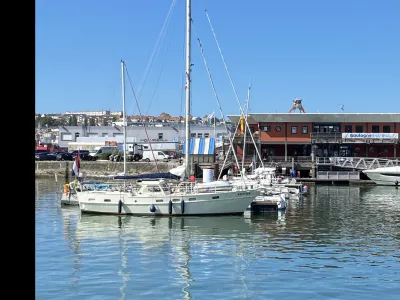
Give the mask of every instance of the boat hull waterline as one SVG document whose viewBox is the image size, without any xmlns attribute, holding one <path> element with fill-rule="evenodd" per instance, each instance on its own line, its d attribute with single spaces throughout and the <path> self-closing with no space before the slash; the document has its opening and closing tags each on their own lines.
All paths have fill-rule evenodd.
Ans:
<svg viewBox="0 0 400 300">
<path fill-rule="evenodd" d="M 247 191 L 235 191 L 220 193 L 206 193 L 185 195 L 183 194 L 172 194 L 167 197 L 141 197 L 136 195 L 122 194 L 118 192 L 82 192 L 79 196 L 79 205 L 81 213 L 100 214 L 133 215 L 148 216 L 177 216 L 186 215 L 190 216 L 213 215 L 226 215 L 243 214 L 246 209 L 252 202 L 259 193 L 255 190 L 249 190 Z"/>
<path fill-rule="evenodd" d="M 376 168 L 378 169 L 364 171 L 364 173 L 368 176 L 370 180 L 374 181 L 377 185 L 383 185 L 392 186 L 392 185 L 396 186 L 400 186 L 400 167 L 395 166 L 397 167 Z"/>
</svg>

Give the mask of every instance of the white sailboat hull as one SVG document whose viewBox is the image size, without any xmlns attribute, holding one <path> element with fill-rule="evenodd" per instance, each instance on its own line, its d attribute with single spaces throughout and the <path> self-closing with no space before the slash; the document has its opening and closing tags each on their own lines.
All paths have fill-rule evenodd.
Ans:
<svg viewBox="0 0 400 300">
<path fill-rule="evenodd" d="M 91 191 L 79 193 L 79 206 L 82 213 L 110 214 L 129 215 L 139 215 L 143 216 L 148 215 L 168 216 L 173 215 L 213 215 L 236 214 L 242 214 L 259 193 L 255 190 L 249 190 L 247 191 L 235 191 L 216 193 L 207 193 L 184 195 L 186 194 L 172 194 L 168 195 L 151 197 L 147 196 L 133 195 L 129 193 L 124 193 L 108 191 Z M 123 204 L 119 204 L 121 198 Z M 152 213 L 151 209 L 155 210 Z"/>
<path fill-rule="evenodd" d="M 376 169 L 363 171 L 364 175 L 365 174 L 373 181 L 378 185 L 395 185 L 399 186 L 400 184 L 400 167 L 388 167 L 384 168 L 378 168 Z"/>
</svg>

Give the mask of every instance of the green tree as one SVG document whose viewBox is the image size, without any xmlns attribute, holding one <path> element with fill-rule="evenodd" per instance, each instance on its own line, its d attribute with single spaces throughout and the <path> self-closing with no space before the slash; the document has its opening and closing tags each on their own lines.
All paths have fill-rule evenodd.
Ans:
<svg viewBox="0 0 400 300">
<path fill-rule="evenodd" d="M 48 116 L 43 116 L 45 117 L 40 116 L 35 120 L 35 124 L 38 128 L 38 126 L 41 128 L 46 127 L 50 127 L 54 126 L 55 122 L 55 121 L 52 117 Z"/>
<path fill-rule="evenodd" d="M 91 126 L 95 126 L 96 124 L 95 123 L 95 119 L 91 117 L 89 120 L 89 125 Z"/>
<path fill-rule="evenodd" d="M 108 124 L 107 120 L 108 119 L 104 118 L 103 119 L 102 125 L 105 126 L 109 125 Z"/>
<path fill-rule="evenodd" d="M 73 115 L 72 118 L 72 126 L 77 126 L 77 119 L 76 115 Z"/>
</svg>

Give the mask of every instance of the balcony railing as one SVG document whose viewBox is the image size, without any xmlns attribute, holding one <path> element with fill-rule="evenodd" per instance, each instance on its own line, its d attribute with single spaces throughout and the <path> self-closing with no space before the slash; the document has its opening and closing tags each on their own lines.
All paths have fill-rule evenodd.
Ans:
<svg viewBox="0 0 400 300">
<path fill-rule="evenodd" d="M 315 132 L 311 133 L 311 142 L 314 143 L 338 143 L 342 141 L 342 133 L 340 132 Z"/>
</svg>

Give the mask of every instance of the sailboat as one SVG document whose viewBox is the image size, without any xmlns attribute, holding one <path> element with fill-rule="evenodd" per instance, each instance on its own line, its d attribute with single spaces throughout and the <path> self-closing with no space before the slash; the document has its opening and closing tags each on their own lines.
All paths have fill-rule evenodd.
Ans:
<svg viewBox="0 0 400 300">
<path fill-rule="evenodd" d="M 180 216 L 185 215 L 230 215 L 234 214 L 243 215 L 246 209 L 259 193 L 256 189 L 251 189 L 245 186 L 234 188 L 230 190 L 217 190 L 202 192 L 194 188 L 195 184 L 191 182 L 182 182 L 175 186 L 171 186 L 166 179 L 156 179 L 152 180 L 145 179 L 136 181 L 135 185 L 125 184 L 106 190 L 88 190 L 80 192 L 78 200 L 81 213 L 132 215 Z M 190 153 L 189 149 L 190 133 L 190 100 L 191 82 L 190 78 L 191 66 L 191 0 L 186 0 L 186 98 L 185 137 L 186 141 L 185 146 L 185 179 L 190 178 Z M 125 99 L 124 62 L 121 60 L 122 78 L 122 89 L 123 109 L 125 106 Z M 124 154 L 124 176 L 126 173 L 126 160 Z M 124 120 L 124 139 L 126 136 L 126 124 Z M 125 110 L 122 115 L 125 121 Z"/>
</svg>

